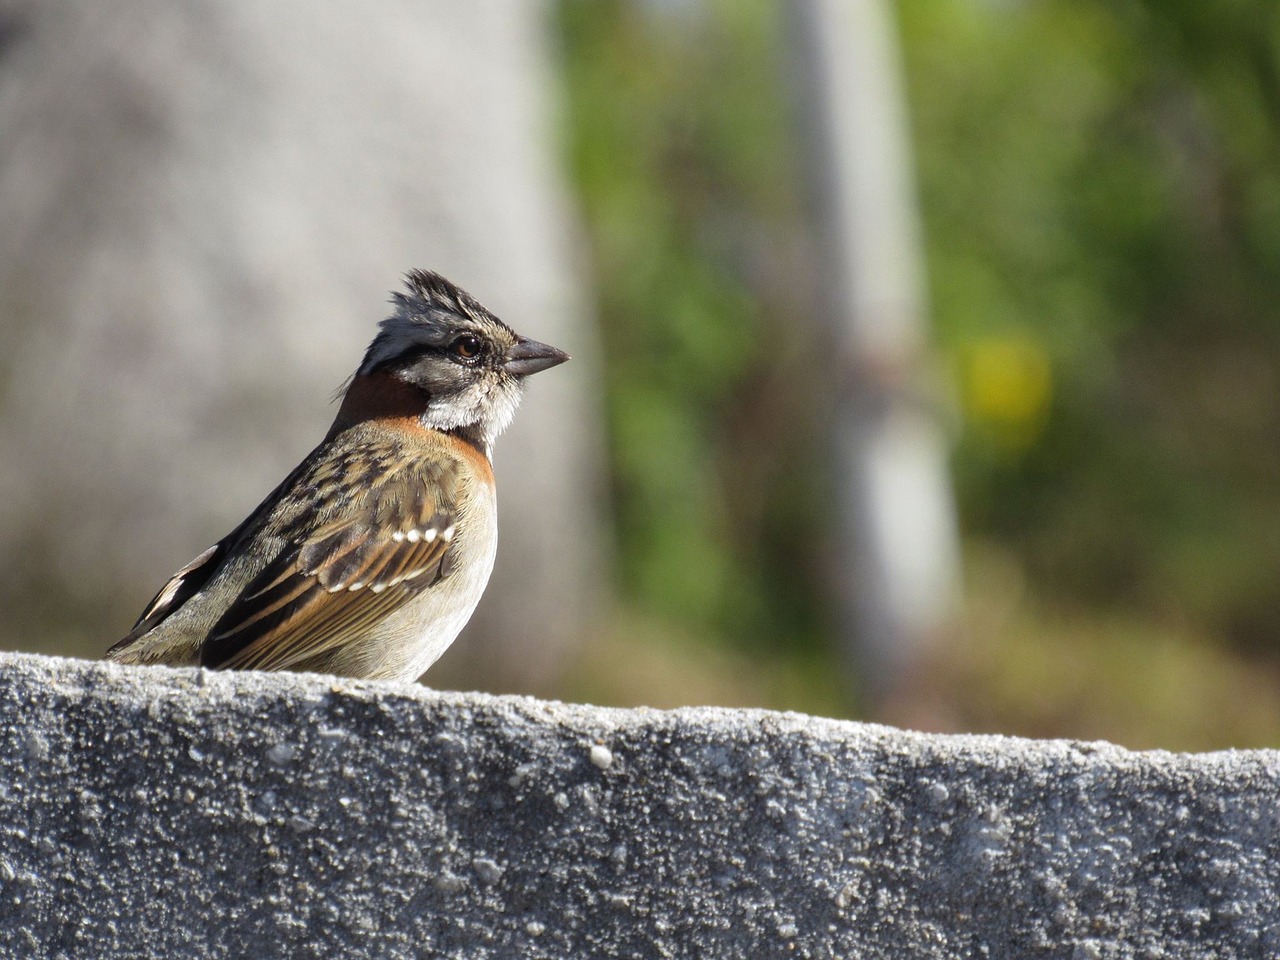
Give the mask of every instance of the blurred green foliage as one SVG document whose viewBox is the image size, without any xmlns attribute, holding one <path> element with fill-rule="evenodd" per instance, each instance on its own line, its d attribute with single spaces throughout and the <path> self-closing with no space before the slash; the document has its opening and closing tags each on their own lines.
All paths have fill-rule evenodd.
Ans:
<svg viewBox="0 0 1280 960">
<path fill-rule="evenodd" d="M 814 476 L 815 444 L 804 406 L 811 385 L 797 370 L 805 326 L 792 319 L 787 272 L 799 221 L 798 194 L 775 11 L 767 2 L 639 4 L 607 0 L 572 0 L 560 6 L 571 120 L 570 156 L 587 215 L 606 353 L 614 499 L 622 549 L 620 564 L 626 594 L 655 614 L 688 623 L 706 635 L 731 635 L 742 640 L 803 643 L 815 632 Z"/>
<path fill-rule="evenodd" d="M 956 0 L 912 0 L 900 4 L 928 241 L 928 262 L 938 336 L 956 365 L 966 416 L 955 463 L 966 529 L 1007 543 L 1030 567 L 1038 590 L 1069 601 L 1141 608 L 1156 616 L 1188 617 L 1243 644 L 1272 646 L 1280 630 L 1280 359 L 1280 6 L 1270 2 L 1071 2 L 979 3 Z M 1030 388 L 1049 395 L 1043 417 L 1033 403 L 1034 431 L 1018 431 L 973 400 L 1038 352 L 1044 370 Z M 993 344 L 1021 344 L 1023 360 L 982 365 Z"/>
<path fill-rule="evenodd" d="M 1280 5 L 1270 0 L 902 0 L 897 4 L 919 175 L 934 329 L 958 408 L 954 469 L 964 531 L 971 541 L 1012 558 L 1040 610 L 1074 610 L 1148 625 L 1125 636 L 1191 632 L 1254 654 L 1275 649 L 1280 632 L 1280 51 Z M 615 488 L 626 595 L 638 608 L 682 621 L 701 633 L 813 650 L 823 628 L 820 591 L 826 538 L 821 448 L 825 428 L 810 329 L 801 176 L 780 5 L 762 0 L 564 0 L 559 7 L 567 75 L 569 151 L 585 208 L 604 328 Z"/>
</svg>

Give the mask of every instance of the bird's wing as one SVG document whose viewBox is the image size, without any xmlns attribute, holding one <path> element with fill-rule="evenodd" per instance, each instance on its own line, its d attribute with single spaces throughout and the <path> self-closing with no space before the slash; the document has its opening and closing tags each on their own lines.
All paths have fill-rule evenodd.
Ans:
<svg viewBox="0 0 1280 960">
<path fill-rule="evenodd" d="M 359 635 L 449 573 L 460 469 L 454 461 L 429 464 L 393 446 L 351 451 L 327 461 L 300 482 L 306 505 L 281 523 L 282 549 L 232 602 L 210 632 L 201 649 L 201 663 L 208 667 L 271 670 L 288 669 Z"/>
<path fill-rule="evenodd" d="M 208 548 L 174 574 L 147 606 L 129 633 L 110 647 L 105 654 L 109 658 L 114 659 L 132 654 L 129 649 L 136 641 L 166 619 L 207 583 L 220 564 L 235 535 L 231 535 Z"/>
<path fill-rule="evenodd" d="M 111 659 L 127 659 L 136 652 L 135 643 L 166 620 L 206 586 L 219 570 L 223 562 L 243 536 L 253 534 L 280 500 L 283 492 L 292 487 L 306 471 L 308 463 L 305 459 L 241 524 L 225 537 L 205 550 L 173 575 L 150 602 L 127 635 L 109 648 L 105 656 Z"/>
</svg>

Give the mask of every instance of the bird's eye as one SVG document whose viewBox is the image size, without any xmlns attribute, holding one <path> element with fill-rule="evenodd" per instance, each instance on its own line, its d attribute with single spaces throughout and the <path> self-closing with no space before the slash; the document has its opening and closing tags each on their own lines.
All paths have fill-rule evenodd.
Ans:
<svg viewBox="0 0 1280 960">
<path fill-rule="evenodd" d="M 451 352 L 460 359 L 468 361 L 473 360 L 480 354 L 482 344 L 478 337 L 471 335 L 464 335 L 455 339 L 450 346 Z"/>
</svg>

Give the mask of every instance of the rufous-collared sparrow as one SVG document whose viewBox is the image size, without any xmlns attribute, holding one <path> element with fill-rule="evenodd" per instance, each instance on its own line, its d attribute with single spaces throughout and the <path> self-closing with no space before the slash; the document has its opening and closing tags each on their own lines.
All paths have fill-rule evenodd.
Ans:
<svg viewBox="0 0 1280 960">
<path fill-rule="evenodd" d="M 221 668 L 314 671 L 361 678 L 416 679 L 445 651 L 471 616 L 489 579 L 496 553 L 496 499 L 490 452 L 495 437 L 511 422 L 525 377 L 570 359 L 563 351 L 518 335 L 465 292 L 435 273 L 415 270 L 406 276 L 407 292 L 393 294 L 394 312 L 382 325 L 348 387 L 334 423 L 323 441 L 235 530 L 178 571 L 149 604 L 131 632 L 108 650 L 107 657 L 120 663 L 194 665 Z"/>
</svg>

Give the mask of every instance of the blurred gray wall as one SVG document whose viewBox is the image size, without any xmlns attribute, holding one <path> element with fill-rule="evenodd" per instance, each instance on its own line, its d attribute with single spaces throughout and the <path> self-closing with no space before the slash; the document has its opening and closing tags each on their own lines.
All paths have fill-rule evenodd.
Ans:
<svg viewBox="0 0 1280 960">
<path fill-rule="evenodd" d="M 544 4 L 513 0 L 305 4 L 219 0 L 38 3 L 0 0 L 0 644 L 95 656 L 122 633 L 168 574 L 236 524 L 322 436 L 335 411 L 329 397 L 355 366 L 402 273 L 413 265 L 434 268 L 460 283 L 520 331 L 569 349 L 575 362 L 534 380 L 513 429 L 497 446 L 502 541 L 496 574 L 476 619 L 428 681 L 543 690 L 588 622 L 603 579 L 595 487 L 600 439 L 592 337 L 581 278 L 575 268 L 573 217 L 557 157 L 554 77 Z"/>
</svg>

